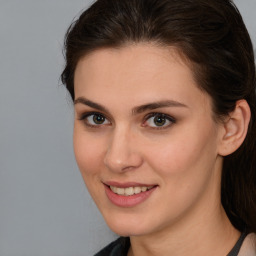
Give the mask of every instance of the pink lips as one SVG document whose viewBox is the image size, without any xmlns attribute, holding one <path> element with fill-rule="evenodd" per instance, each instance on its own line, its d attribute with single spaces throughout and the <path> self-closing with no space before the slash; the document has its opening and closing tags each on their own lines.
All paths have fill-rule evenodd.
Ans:
<svg viewBox="0 0 256 256">
<path fill-rule="evenodd" d="M 115 182 L 108 182 L 104 184 L 105 186 L 105 191 L 108 198 L 114 205 L 121 207 L 133 207 L 143 202 L 154 192 L 157 187 L 157 186 L 152 185 L 148 185 L 136 183 L 122 183 L 122 184 Z M 155 186 L 149 190 L 142 192 L 141 193 L 128 196 L 120 195 L 117 194 L 112 191 L 109 186 L 115 186 L 120 188 L 135 187 L 142 187 L 147 186 L 145 187 Z"/>
</svg>

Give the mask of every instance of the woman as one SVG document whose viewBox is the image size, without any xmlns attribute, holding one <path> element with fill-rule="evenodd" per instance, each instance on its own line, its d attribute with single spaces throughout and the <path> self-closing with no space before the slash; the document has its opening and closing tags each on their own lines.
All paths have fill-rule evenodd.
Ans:
<svg viewBox="0 0 256 256">
<path fill-rule="evenodd" d="M 256 255 L 255 235 L 256 227 L 256 126 L 255 65 L 251 41 L 239 12 L 230 0 L 98 0 L 75 21 L 67 31 L 65 43 L 66 65 L 61 78 L 73 98 L 75 111 L 74 134 L 74 149 L 77 162 L 89 192 L 110 228 L 122 237 L 96 255 L 124 255 L 133 256 L 156 255 Z"/>
</svg>

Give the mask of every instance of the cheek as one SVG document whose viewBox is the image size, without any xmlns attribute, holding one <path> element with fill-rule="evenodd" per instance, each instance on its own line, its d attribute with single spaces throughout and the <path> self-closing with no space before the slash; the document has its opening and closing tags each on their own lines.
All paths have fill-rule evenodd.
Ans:
<svg viewBox="0 0 256 256">
<path fill-rule="evenodd" d="M 215 167 L 215 158 L 216 160 L 215 147 L 213 141 L 209 141 L 207 134 L 203 135 L 199 133 L 194 133 L 194 136 L 183 136 L 185 137 L 171 140 L 173 142 L 160 145 L 152 151 L 148 152 L 148 156 L 147 158 L 151 168 L 158 177 L 163 197 L 158 203 L 159 205 L 158 209 L 164 209 L 163 212 L 168 215 L 175 216 L 189 209 L 204 193 L 212 182 L 215 182 L 212 174 Z"/>
<path fill-rule="evenodd" d="M 103 203 L 101 201 L 104 196 L 100 176 L 101 171 L 105 168 L 102 167 L 103 163 L 103 146 L 100 140 L 95 137 L 90 136 L 81 129 L 81 130 L 75 128 L 74 130 L 73 141 L 75 157 L 80 171 L 83 178 L 85 184 L 91 196 L 97 205 L 99 206 Z"/>
<path fill-rule="evenodd" d="M 146 147 L 151 149 L 147 153 L 148 157 L 148 161 L 155 171 L 157 169 L 160 175 L 165 175 L 173 177 L 177 177 L 182 176 L 183 179 L 187 176 L 193 176 L 194 174 L 203 172 L 212 168 L 216 157 L 216 135 L 214 129 L 209 128 L 209 129 L 194 130 L 192 129 L 186 132 L 179 131 L 179 133 L 175 134 L 170 139 L 161 141 L 155 145 Z"/>
<path fill-rule="evenodd" d="M 79 168 L 84 178 L 98 173 L 100 169 L 99 165 L 100 167 L 103 161 L 103 152 L 102 154 L 103 145 L 101 142 L 94 137 L 90 136 L 84 132 L 80 131 L 80 130 L 75 128 L 74 131 L 73 141 L 75 157 Z"/>
</svg>

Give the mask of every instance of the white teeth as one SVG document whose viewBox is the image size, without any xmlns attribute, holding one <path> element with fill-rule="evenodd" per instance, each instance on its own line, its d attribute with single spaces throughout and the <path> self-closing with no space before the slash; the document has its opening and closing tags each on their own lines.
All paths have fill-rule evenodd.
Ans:
<svg viewBox="0 0 256 256">
<path fill-rule="evenodd" d="M 142 187 L 141 189 L 144 193 L 147 189 L 147 187 Z"/>
<path fill-rule="evenodd" d="M 111 190 L 115 193 L 117 193 L 117 187 L 110 186 Z"/>
<path fill-rule="evenodd" d="M 134 188 L 132 187 L 128 187 L 130 188 L 125 188 L 125 195 L 129 195 L 127 196 L 132 195 L 134 194 Z"/>
<path fill-rule="evenodd" d="M 124 193 L 125 189 L 123 188 L 116 188 L 116 193 L 119 195 L 124 195 Z"/>
<path fill-rule="evenodd" d="M 140 187 L 134 187 L 134 193 L 137 194 L 142 192 L 140 191 L 142 191 Z"/>
<path fill-rule="evenodd" d="M 110 189 L 115 193 L 119 195 L 130 196 L 136 194 L 140 194 L 138 193 L 144 192 L 154 187 L 152 186 L 148 187 L 142 186 L 144 187 L 136 187 L 120 188 L 112 186 L 110 186 Z"/>
</svg>

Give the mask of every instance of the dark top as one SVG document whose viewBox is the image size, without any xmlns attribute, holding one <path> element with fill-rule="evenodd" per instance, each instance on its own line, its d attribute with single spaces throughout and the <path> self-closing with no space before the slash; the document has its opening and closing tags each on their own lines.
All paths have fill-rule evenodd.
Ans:
<svg viewBox="0 0 256 256">
<path fill-rule="evenodd" d="M 96 254 L 93 256 L 127 256 L 128 251 L 130 246 L 130 242 L 129 238 L 121 237 L 115 241 L 111 243 Z M 232 249 L 228 254 L 227 256 L 237 256 L 239 252 L 243 242 L 247 234 L 246 233 L 242 233 L 240 237 L 233 248 Z"/>
<path fill-rule="evenodd" d="M 130 241 L 128 237 L 121 237 L 111 243 L 96 254 L 93 256 L 127 256 L 128 251 L 130 246 Z"/>
</svg>

